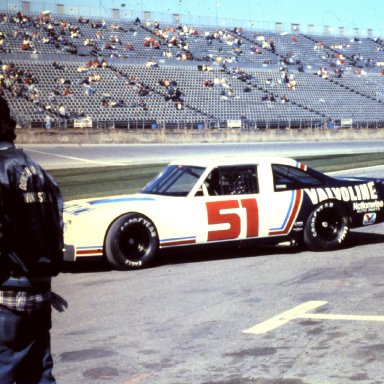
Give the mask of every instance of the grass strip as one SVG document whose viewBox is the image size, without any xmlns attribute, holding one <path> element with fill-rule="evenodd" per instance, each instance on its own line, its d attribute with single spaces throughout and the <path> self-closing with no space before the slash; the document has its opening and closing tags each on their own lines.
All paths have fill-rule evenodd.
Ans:
<svg viewBox="0 0 384 384">
<path fill-rule="evenodd" d="M 62 169 L 50 170 L 50 173 L 55 177 L 59 184 L 65 201 L 90 197 L 98 197 L 131 193 L 137 192 L 159 172 L 166 164 L 162 164 L 137 165 L 96 167 Z M 384 153 L 362 153 L 364 154 L 314 156 L 308 157 L 296 157 L 296 159 L 321 172 L 328 172 L 380 165 L 384 164 Z"/>
</svg>

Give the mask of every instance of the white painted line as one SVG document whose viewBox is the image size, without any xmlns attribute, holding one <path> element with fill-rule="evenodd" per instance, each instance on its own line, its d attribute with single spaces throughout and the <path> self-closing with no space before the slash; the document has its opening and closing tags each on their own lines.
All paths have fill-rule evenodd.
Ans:
<svg viewBox="0 0 384 384">
<path fill-rule="evenodd" d="M 71 156 L 62 155 L 43 151 L 36 150 L 28 148 L 29 149 L 25 149 L 26 152 L 30 151 L 31 152 L 37 153 L 50 156 L 62 158 L 91 164 L 100 165 L 105 165 L 116 166 L 125 165 L 127 164 L 109 161 L 94 160 L 83 158 Z"/>
<path fill-rule="evenodd" d="M 243 331 L 243 333 L 248 333 L 257 335 L 265 333 L 275 329 L 287 323 L 292 320 L 297 319 L 329 320 L 358 321 L 369 321 L 384 322 L 384 316 L 353 315 L 331 314 L 311 314 L 306 312 L 312 310 L 313 310 L 328 303 L 325 301 L 309 301 L 294 308 L 256 325 L 255 326 Z"/>
</svg>

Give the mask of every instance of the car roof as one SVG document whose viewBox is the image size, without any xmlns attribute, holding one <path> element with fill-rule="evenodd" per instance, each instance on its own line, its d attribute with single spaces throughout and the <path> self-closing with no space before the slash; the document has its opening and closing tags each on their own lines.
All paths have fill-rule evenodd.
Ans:
<svg viewBox="0 0 384 384">
<path fill-rule="evenodd" d="M 203 167 L 207 167 L 211 168 L 219 166 L 230 166 L 246 164 L 248 165 L 252 164 L 256 164 L 260 165 L 265 164 L 283 164 L 295 166 L 299 163 L 297 161 L 291 158 L 274 156 L 258 156 L 252 157 L 230 156 L 224 156 L 222 157 L 209 157 L 202 159 L 181 159 L 173 161 L 169 164 L 174 165 L 183 165 Z"/>
</svg>

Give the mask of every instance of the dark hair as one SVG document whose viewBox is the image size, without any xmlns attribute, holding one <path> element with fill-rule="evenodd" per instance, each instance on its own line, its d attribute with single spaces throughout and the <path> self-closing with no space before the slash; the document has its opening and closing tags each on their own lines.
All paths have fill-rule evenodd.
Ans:
<svg viewBox="0 0 384 384">
<path fill-rule="evenodd" d="M 16 122 L 11 118 L 10 111 L 7 101 L 2 97 L 0 95 L 0 141 L 5 141 L 12 142 L 15 140 L 16 136 L 15 132 Z"/>
</svg>

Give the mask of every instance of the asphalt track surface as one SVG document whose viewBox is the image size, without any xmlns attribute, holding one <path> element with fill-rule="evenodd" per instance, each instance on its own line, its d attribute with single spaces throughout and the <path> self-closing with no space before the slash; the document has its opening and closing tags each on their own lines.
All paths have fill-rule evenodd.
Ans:
<svg viewBox="0 0 384 384">
<path fill-rule="evenodd" d="M 291 157 L 318 154 L 344 154 L 370 152 L 384 152 L 384 140 L 365 141 L 338 141 L 316 142 L 275 142 L 232 144 L 225 143 L 219 144 L 162 144 L 140 145 L 136 144 L 126 145 L 22 145 L 26 152 L 48 169 L 78 167 L 118 165 L 167 162 L 177 159 L 204 158 L 220 156 L 247 156 L 264 155 L 287 156 Z"/>
<path fill-rule="evenodd" d="M 71 264 L 54 280 L 53 289 L 69 301 L 69 308 L 63 313 L 53 312 L 52 345 L 57 383 L 176 384 L 380 384 L 384 382 L 383 358 L 384 350 L 384 282 L 384 223 L 354 230 L 346 248 L 338 251 L 316 253 L 299 248 L 265 248 L 228 246 L 196 251 L 181 248 L 162 254 L 153 268 L 126 272 L 113 271 L 102 263 Z M 67 161 L 78 167 L 78 160 L 65 157 L 81 158 L 80 163 L 87 164 L 86 160 L 131 163 L 137 160 L 133 147 L 119 146 L 97 148 L 85 146 L 74 152 L 67 147 L 27 148 L 27 152 L 45 165 L 52 165 L 58 154 L 62 157 L 53 166 L 62 167 Z M 356 174 L 383 176 L 384 166 L 368 170 L 348 171 Z M 286 154 L 293 148 L 276 144 L 267 150 Z M 161 156 L 179 157 L 190 147 L 185 147 L 180 153 L 164 154 L 161 148 Z M 202 157 L 206 152 L 201 146 L 190 146 Z M 303 150 L 314 151 L 311 145 L 294 149 L 304 155 Z M 254 147 L 246 145 L 236 148 L 243 154 Z M 358 152 L 358 148 L 349 146 L 346 150 Z M 325 150 L 334 150 L 327 142 Z M 382 152 L 384 143 L 379 143 Z M 217 146 L 219 153 L 223 146 Z"/>
</svg>

